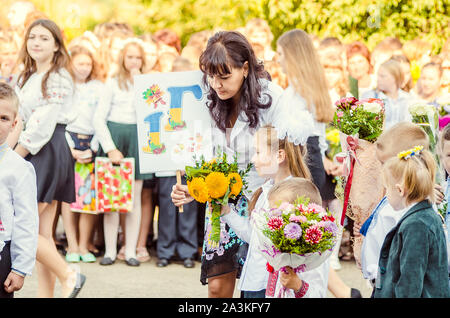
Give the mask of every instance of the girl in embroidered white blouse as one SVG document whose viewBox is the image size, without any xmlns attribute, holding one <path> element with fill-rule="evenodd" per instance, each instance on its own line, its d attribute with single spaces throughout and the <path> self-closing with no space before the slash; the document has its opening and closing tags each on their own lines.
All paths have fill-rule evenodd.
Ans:
<svg viewBox="0 0 450 318">
<path fill-rule="evenodd" d="M 84 283 L 85 276 L 71 268 L 58 253 L 53 240 L 53 224 L 56 214 L 58 202 L 72 203 L 75 199 L 74 176 L 74 168 L 71 153 L 64 136 L 65 127 L 71 120 L 71 97 L 73 93 L 73 82 L 69 67 L 69 56 L 65 48 L 61 32 L 58 26 L 51 20 L 39 19 L 32 23 L 27 30 L 19 56 L 19 62 L 23 63 L 24 69 L 18 79 L 18 85 L 16 89 L 21 104 L 19 121 L 16 132 L 15 151 L 33 164 L 37 175 L 39 222 L 39 234 L 37 254 L 38 290 L 38 297 L 53 297 L 56 276 L 61 284 L 61 297 L 76 297 Z"/>
</svg>

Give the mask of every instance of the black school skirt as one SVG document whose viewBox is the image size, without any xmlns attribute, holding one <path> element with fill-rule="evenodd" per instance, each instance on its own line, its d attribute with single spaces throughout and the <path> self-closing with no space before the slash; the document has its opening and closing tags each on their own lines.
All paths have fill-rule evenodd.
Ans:
<svg viewBox="0 0 450 318">
<path fill-rule="evenodd" d="M 335 183 L 333 183 L 333 176 L 328 176 L 324 168 L 321 151 L 319 145 L 319 136 L 310 136 L 307 141 L 307 149 L 306 162 L 312 176 L 313 182 L 319 190 L 322 198 L 322 200 L 331 200 L 335 199 Z"/>
<path fill-rule="evenodd" d="M 75 202 L 76 198 L 75 193 L 75 187 L 74 166 L 75 162 L 65 137 L 65 131 L 66 125 L 61 124 L 57 124 L 54 131 L 53 135 L 50 140 L 37 154 L 33 155 L 29 154 L 25 159 L 32 163 L 36 172 L 37 184 L 37 198 L 38 202 L 43 202 L 50 203 L 54 200 L 69 203 Z"/>
</svg>

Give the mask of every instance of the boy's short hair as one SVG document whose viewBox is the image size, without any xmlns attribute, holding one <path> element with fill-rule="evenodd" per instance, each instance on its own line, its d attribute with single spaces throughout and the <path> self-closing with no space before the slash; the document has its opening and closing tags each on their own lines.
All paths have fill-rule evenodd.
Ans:
<svg viewBox="0 0 450 318">
<path fill-rule="evenodd" d="M 424 149 L 429 149 L 429 140 L 427 135 L 421 127 L 413 123 L 407 122 L 398 123 L 382 133 L 377 140 L 376 143 L 377 150 L 382 152 L 386 157 L 392 157 L 396 156 L 399 152 L 408 150 L 416 146 L 420 145 L 424 147 Z"/>
<path fill-rule="evenodd" d="M 14 114 L 17 115 L 19 107 L 19 101 L 18 97 L 13 88 L 9 85 L 5 83 L 0 83 L 0 100 L 10 100 L 11 102 L 11 106 L 12 106 L 14 110 Z"/>
<path fill-rule="evenodd" d="M 285 202 L 294 203 L 297 198 L 303 196 L 309 198 L 311 203 L 322 205 L 322 201 L 320 193 L 318 189 L 313 182 L 307 179 L 298 177 L 293 177 L 274 185 L 271 189 L 268 194 L 268 200 L 274 202 Z"/>
</svg>

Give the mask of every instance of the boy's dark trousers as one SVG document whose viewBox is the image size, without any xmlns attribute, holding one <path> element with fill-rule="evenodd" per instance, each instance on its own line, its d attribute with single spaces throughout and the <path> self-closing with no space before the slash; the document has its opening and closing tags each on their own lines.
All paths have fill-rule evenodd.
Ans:
<svg viewBox="0 0 450 318">
<path fill-rule="evenodd" d="M 0 298 L 12 298 L 14 297 L 14 293 L 7 293 L 4 288 L 4 283 L 8 276 L 11 270 L 11 264 L 10 245 L 10 241 L 6 241 L 3 249 L 0 254 L 1 259 L 0 260 Z"/>
<path fill-rule="evenodd" d="M 159 193 L 159 203 L 160 207 L 159 211 L 158 224 L 157 257 L 169 260 L 176 255 L 182 260 L 189 258 L 194 260 L 198 249 L 197 226 L 197 209 L 196 202 L 191 202 L 188 204 L 184 205 L 184 212 L 180 213 L 178 208 L 172 202 L 170 194 L 172 190 L 172 186 L 176 184 L 176 176 L 172 177 L 158 177 Z M 186 184 L 184 178 L 182 178 L 182 184 Z"/>
</svg>

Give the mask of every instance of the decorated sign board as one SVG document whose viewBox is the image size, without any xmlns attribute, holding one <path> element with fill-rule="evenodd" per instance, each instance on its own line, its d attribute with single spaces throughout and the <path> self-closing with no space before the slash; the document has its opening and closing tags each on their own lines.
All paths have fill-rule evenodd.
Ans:
<svg viewBox="0 0 450 318">
<path fill-rule="evenodd" d="M 138 134 L 140 173 L 173 172 L 177 170 L 184 170 L 186 165 L 192 165 L 194 153 L 198 158 L 201 154 L 208 158 L 212 158 L 211 119 L 206 103 L 206 93 L 202 81 L 202 71 L 190 71 L 186 72 L 157 73 L 134 76 L 134 99 L 136 107 Z"/>
</svg>

